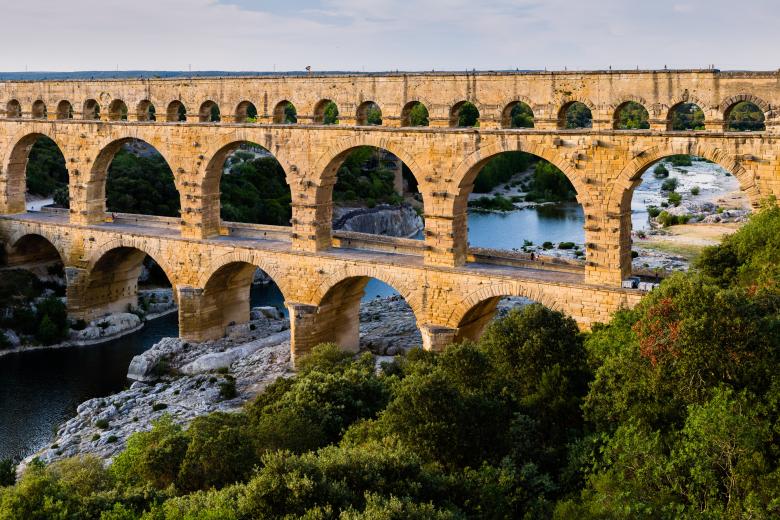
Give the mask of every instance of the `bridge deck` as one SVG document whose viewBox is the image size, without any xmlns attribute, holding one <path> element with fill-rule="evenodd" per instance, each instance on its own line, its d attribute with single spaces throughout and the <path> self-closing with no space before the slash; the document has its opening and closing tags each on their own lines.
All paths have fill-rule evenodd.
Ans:
<svg viewBox="0 0 780 520">
<path fill-rule="evenodd" d="M 181 237 L 179 229 L 162 227 L 145 224 L 142 219 L 138 223 L 114 222 L 85 226 L 74 226 L 83 229 L 93 229 L 108 232 L 147 237 L 197 242 L 203 244 L 212 243 L 216 245 L 247 248 L 277 253 L 296 254 L 348 261 L 356 261 L 382 265 L 446 271 L 454 272 L 548 283 L 572 285 L 585 285 L 585 271 L 575 272 L 567 270 L 556 270 L 548 266 L 541 268 L 511 266 L 472 262 L 459 267 L 424 266 L 423 256 L 382 251 L 375 251 L 346 247 L 333 248 L 315 253 L 293 250 L 290 242 L 276 239 L 229 235 L 197 240 Z M 63 213 L 47 212 L 28 212 L 23 214 L 0 216 L 3 219 L 22 221 L 51 225 L 70 226 L 67 215 Z"/>
</svg>

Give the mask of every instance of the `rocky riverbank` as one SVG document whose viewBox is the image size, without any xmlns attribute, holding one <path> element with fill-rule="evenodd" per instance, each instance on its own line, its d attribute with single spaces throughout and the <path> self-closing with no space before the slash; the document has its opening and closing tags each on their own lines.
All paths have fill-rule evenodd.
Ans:
<svg viewBox="0 0 780 520">
<path fill-rule="evenodd" d="M 423 228 L 423 220 L 414 208 L 409 205 L 404 204 L 397 206 L 382 205 L 371 208 L 335 207 L 333 229 L 371 234 L 410 238 L 418 234 Z"/>
</svg>

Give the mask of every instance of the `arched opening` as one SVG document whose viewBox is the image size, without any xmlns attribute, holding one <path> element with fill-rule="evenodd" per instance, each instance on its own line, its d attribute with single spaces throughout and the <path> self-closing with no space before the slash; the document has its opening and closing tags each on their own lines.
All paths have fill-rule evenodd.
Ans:
<svg viewBox="0 0 780 520">
<path fill-rule="evenodd" d="M 260 337 L 285 329 L 289 326 L 284 317 L 287 313 L 284 303 L 285 299 L 278 286 L 266 272 L 251 263 L 243 262 L 232 262 L 221 267 L 212 274 L 204 287 L 198 319 L 201 336 L 205 338 L 218 338 L 227 334 L 232 335 L 237 334 L 249 339 Z"/>
<path fill-rule="evenodd" d="M 700 107 L 694 103 L 682 102 L 673 106 L 669 111 L 667 122 L 667 130 L 678 131 L 697 131 L 705 129 L 705 118 L 704 113 Z"/>
<path fill-rule="evenodd" d="M 237 105 L 235 116 L 235 122 L 240 123 L 253 123 L 257 122 L 258 113 L 255 105 L 248 101 L 243 101 Z"/>
<path fill-rule="evenodd" d="M 558 127 L 562 129 L 573 129 L 592 128 L 593 124 L 592 119 L 592 113 L 589 107 L 583 103 L 578 101 L 574 101 L 564 104 L 561 108 L 558 115 Z"/>
<path fill-rule="evenodd" d="M 89 99 L 84 103 L 83 107 L 82 118 L 88 120 L 100 120 L 100 105 L 95 99 Z"/>
<path fill-rule="evenodd" d="M 168 106 L 167 111 L 167 115 L 166 120 L 169 122 L 185 122 L 187 119 L 187 111 L 185 105 L 180 101 L 176 100 L 171 102 Z"/>
<path fill-rule="evenodd" d="M 6 105 L 6 117 L 14 119 L 15 118 L 22 118 L 22 109 L 21 105 L 18 100 L 13 99 L 9 101 Z"/>
<path fill-rule="evenodd" d="M 734 174 L 719 164 L 695 155 L 679 154 L 665 156 L 645 166 L 633 180 L 631 188 L 624 193 L 623 208 L 631 208 L 630 226 L 626 221 L 626 232 L 630 234 L 631 250 L 622 252 L 632 257 L 623 261 L 631 263 L 634 275 L 654 280 L 676 270 L 685 270 L 705 246 L 718 244 L 722 236 L 737 231 L 751 210 L 750 202 Z"/>
<path fill-rule="evenodd" d="M 342 238 L 342 247 L 353 247 L 359 238 L 351 235 L 355 233 L 403 238 L 423 239 L 423 200 L 418 188 L 417 180 L 407 164 L 396 155 L 387 150 L 370 146 L 359 146 L 344 151 L 331 161 L 325 174 L 326 178 L 335 178 L 335 184 L 325 183 L 332 186 L 333 211 L 332 228 Z"/>
<path fill-rule="evenodd" d="M 754 103 L 750 101 L 742 101 L 733 105 L 727 109 L 724 115 L 726 131 L 762 131 L 766 130 L 765 119 L 764 112 Z"/>
<path fill-rule="evenodd" d="M 137 112 L 137 121 L 156 121 L 156 111 L 154 106 L 151 101 L 147 100 L 143 100 L 138 104 L 136 114 Z"/>
<path fill-rule="evenodd" d="M 461 184 L 461 194 L 455 204 L 459 207 L 466 206 L 470 259 L 477 261 L 489 260 L 510 265 L 538 265 L 539 261 L 551 264 L 581 266 L 585 258 L 584 210 L 577 200 L 577 192 L 568 177 L 555 165 L 538 156 L 524 152 L 504 152 L 486 158 L 473 167 Z"/>
<path fill-rule="evenodd" d="M 21 213 L 27 210 L 39 211 L 44 207 L 57 203 L 62 206 L 67 206 L 68 196 L 68 172 L 65 159 L 58 145 L 48 137 L 42 134 L 29 134 L 18 141 L 12 150 L 8 162 L 7 181 L 3 195 L 7 213 Z"/>
<path fill-rule="evenodd" d="M 356 120 L 358 126 L 382 126 L 382 113 L 379 105 L 372 101 L 366 101 L 358 107 Z"/>
<path fill-rule="evenodd" d="M 503 294 L 486 298 L 474 304 L 460 319 L 457 326 L 458 331 L 453 342 L 472 341 L 478 341 L 488 325 L 493 321 L 504 317 L 514 310 L 539 303 L 526 297 L 508 294 Z"/>
<path fill-rule="evenodd" d="M 418 101 L 410 101 L 404 107 L 401 116 L 401 125 L 404 127 L 429 126 L 429 114 L 427 109 L 424 104 Z"/>
<path fill-rule="evenodd" d="M 634 101 L 628 101 L 619 105 L 615 111 L 614 116 L 613 128 L 619 130 L 650 129 L 649 117 L 649 113 L 643 105 Z"/>
<path fill-rule="evenodd" d="M 329 125 L 338 124 L 339 112 L 337 105 L 331 100 L 325 99 L 318 102 L 314 110 L 314 124 Z"/>
<path fill-rule="evenodd" d="M 218 105 L 214 101 L 208 100 L 201 105 L 199 112 L 199 122 L 220 122 L 221 118 L 220 111 Z"/>
<path fill-rule="evenodd" d="M 57 107 L 57 119 L 73 119 L 73 108 L 71 103 L 66 100 L 62 100 L 64 101 L 60 101 Z"/>
<path fill-rule="evenodd" d="M 521 101 L 514 101 L 505 107 L 502 113 L 502 128 L 534 128 L 534 117 L 533 112 L 529 105 Z"/>
<path fill-rule="evenodd" d="M 412 348 L 420 347 L 422 342 L 414 311 L 407 301 L 391 286 L 384 281 L 366 276 L 353 276 L 342 280 L 331 287 L 322 298 L 317 309 L 316 330 L 311 332 L 316 340 L 312 346 L 325 342 L 334 342 L 347 351 L 368 350 L 377 355 L 398 355 Z M 388 325 L 392 325 L 392 330 L 388 330 Z"/>
<path fill-rule="evenodd" d="M 472 103 L 468 101 L 462 101 L 452 106 L 450 113 L 450 127 L 478 127 L 480 114 L 476 106 Z"/>
<path fill-rule="evenodd" d="M 111 314 L 126 314 L 130 313 L 149 319 L 172 312 L 176 307 L 176 298 L 168 273 L 147 253 L 134 247 L 121 246 L 106 251 L 94 264 L 89 271 L 87 281 L 80 287 L 75 287 L 73 291 L 74 300 L 72 304 L 74 312 L 86 320 L 94 320 L 99 317 Z"/>
<path fill-rule="evenodd" d="M 4 346 L 52 345 L 67 339 L 70 324 L 67 316 L 66 297 L 66 284 L 62 259 L 59 252 L 49 239 L 37 234 L 28 234 L 0 248 L 0 313 L 0 334 L 3 334 Z"/>
<path fill-rule="evenodd" d="M 217 190 L 220 203 L 220 219 L 225 222 L 282 226 L 289 226 L 292 214 L 291 191 L 286 179 L 286 173 L 277 159 L 265 148 L 255 143 L 239 141 L 228 145 L 218 152 L 208 165 L 204 189 L 207 194 Z"/>
<path fill-rule="evenodd" d="M 151 215 L 162 217 L 178 217 L 180 213 L 180 200 L 171 169 L 164 157 L 152 146 L 140 139 L 126 138 L 112 142 L 101 151 L 95 161 L 87 194 L 88 201 L 105 200 L 105 210 L 109 212 L 114 220 L 136 223 L 142 219 L 116 214 Z M 167 221 L 158 218 L 159 223 L 165 222 L 171 227 L 178 228 L 178 218 Z"/>
<path fill-rule="evenodd" d="M 33 119 L 46 119 L 48 115 L 47 108 L 46 104 L 42 100 L 38 100 L 33 103 L 31 115 Z"/>
<path fill-rule="evenodd" d="M 274 109 L 273 122 L 276 124 L 293 124 L 297 123 L 297 111 L 294 105 L 286 100 L 278 103 Z"/>
<path fill-rule="evenodd" d="M 119 99 L 115 99 L 110 103 L 109 108 L 109 120 L 114 121 L 127 120 L 128 116 L 128 110 L 127 106 L 124 101 Z"/>
</svg>

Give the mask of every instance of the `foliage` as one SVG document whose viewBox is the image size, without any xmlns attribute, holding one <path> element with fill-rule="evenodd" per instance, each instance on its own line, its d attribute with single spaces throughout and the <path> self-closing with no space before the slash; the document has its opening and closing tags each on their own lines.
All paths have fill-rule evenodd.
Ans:
<svg viewBox="0 0 780 520">
<path fill-rule="evenodd" d="M 68 173 L 63 155 L 56 143 L 47 137 L 39 137 L 30 150 L 26 169 L 27 191 L 33 194 L 46 197 L 53 195 L 58 190 L 64 189 L 67 195 L 68 183 Z"/>
<path fill-rule="evenodd" d="M 615 129 L 649 129 L 649 115 L 646 109 L 639 103 L 633 101 L 629 101 L 620 106 L 616 115 Z"/>
<path fill-rule="evenodd" d="M 661 186 L 661 190 L 664 191 L 671 192 L 675 191 L 679 184 L 679 180 L 675 177 L 672 177 L 665 180 L 664 181 Z"/>
<path fill-rule="evenodd" d="M 762 131 L 766 129 L 764 114 L 756 104 L 748 101 L 741 101 L 733 106 L 728 112 L 726 119 L 726 129 L 729 131 Z"/>
<path fill-rule="evenodd" d="M 338 119 L 339 113 L 337 105 L 334 102 L 330 101 L 323 108 L 322 116 L 323 118 L 322 124 L 329 125 L 338 124 Z"/>
<path fill-rule="evenodd" d="M 290 189 L 287 183 L 285 173 L 278 161 L 271 157 L 261 157 L 253 160 L 240 161 L 231 166 L 230 170 L 222 175 L 220 181 L 221 216 L 224 221 L 289 226 L 292 215 Z"/>
<path fill-rule="evenodd" d="M 678 131 L 697 130 L 704 130 L 704 114 L 700 107 L 693 103 L 681 103 L 671 110 L 671 124 L 672 130 Z"/>
<path fill-rule="evenodd" d="M 12 459 L 0 459 L 0 487 L 13 485 L 16 481 L 16 465 Z"/>
<path fill-rule="evenodd" d="M 564 108 L 563 119 L 563 127 L 567 129 L 584 128 L 592 128 L 592 114 L 590 109 L 584 104 L 580 102 L 573 102 Z"/>
<path fill-rule="evenodd" d="M 664 178 L 669 176 L 669 170 L 662 164 L 664 163 L 658 163 L 655 167 L 653 172 L 656 178 Z"/>
<path fill-rule="evenodd" d="M 539 161 L 536 164 L 529 192 L 526 196 L 526 200 L 531 201 L 572 201 L 576 200 L 576 191 L 567 176 L 558 168 L 554 165 L 546 161 Z"/>
<path fill-rule="evenodd" d="M 534 119 L 532 109 L 525 103 L 519 102 L 514 105 L 510 113 L 510 128 L 534 128 Z"/>
<path fill-rule="evenodd" d="M 429 126 L 429 114 L 427 108 L 423 104 L 418 102 L 414 104 L 409 113 L 409 122 L 410 126 Z"/>
<path fill-rule="evenodd" d="M 478 210 L 495 211 L 511 211 L 515 209 L 515 207 L 511 200 L 506 198 L 499 194 L 498 194 L 493 197 L 488 197 L 484 196 L 477 199 L 469 201 L 468 206 L 469 208 L 473 208 Z"/>
<path fill-rule="evenodd" d="M 108 211 L 175 217 L 179 216 L 180 206 L 180 198 L 174 182 L 173 174 L 164 158 L 157 153 L 141 156 L 122 148 L 116 155 L 109 168 L 106 186 L 107 206 Z"/>
<path fill-rule="evenodd" d="M 457 127 L 474 127 L 479 126 L 479 112 L 477 108 L 473 103 L 466 101 L 461 104 L 457 112 Z"/>
<path fill-rule="evenodd" d="M 333 199 L 338 202 L 367 202 L 397 204 L 401 202 L 400 194 L 396 193 L 394 185 L 395 173 L 391 170 L 393 158 L 387 157 L 383 150 L 368 146 L 362 146 L 354 149 L 347 155 L 338 171 L 336 183 L 333 189 Z"/>
<path fill-rule="evenodd" d="M 669 192 L 668 200 L 671 205 L 675 206 L 679 206 L 682 200 L 682 195 L 679 193 L 675 192 L 671 192 L 670 194 Z"/>
<path fill-rule="evenodd" d="M 506 152 L 497 155 L 488 160 L 475 179 L 473 193 L 488 193 L 497 186 L 504 184 L 508 181 L 516 174 L 527 170 L 531 163 L 532 155 L 522 152 Z"/>
<path fill-rule="evenodd" d="M 672 165 L 676 167 L 687 166 L 692 166 L 693 162 L 693 156 L 686 154 L 678 154 L 672 155 L 665 159 Z"/>
</svg>

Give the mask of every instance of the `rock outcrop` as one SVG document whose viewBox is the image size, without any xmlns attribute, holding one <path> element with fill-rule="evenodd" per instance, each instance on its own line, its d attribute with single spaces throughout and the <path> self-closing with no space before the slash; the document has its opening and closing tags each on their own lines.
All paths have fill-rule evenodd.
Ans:
<svg viewBox="0 0 780 520">
<path fill-rule="evenodd" d="M 338 211 L 333 225 L 333 229 L 388 236 L 401 237 L 412 237 L 423 228 L 423 220 L 412 207 L 407 205 L 395 206 L 382 205 L 374 208 L 342 208 Z"/>
</svg>

